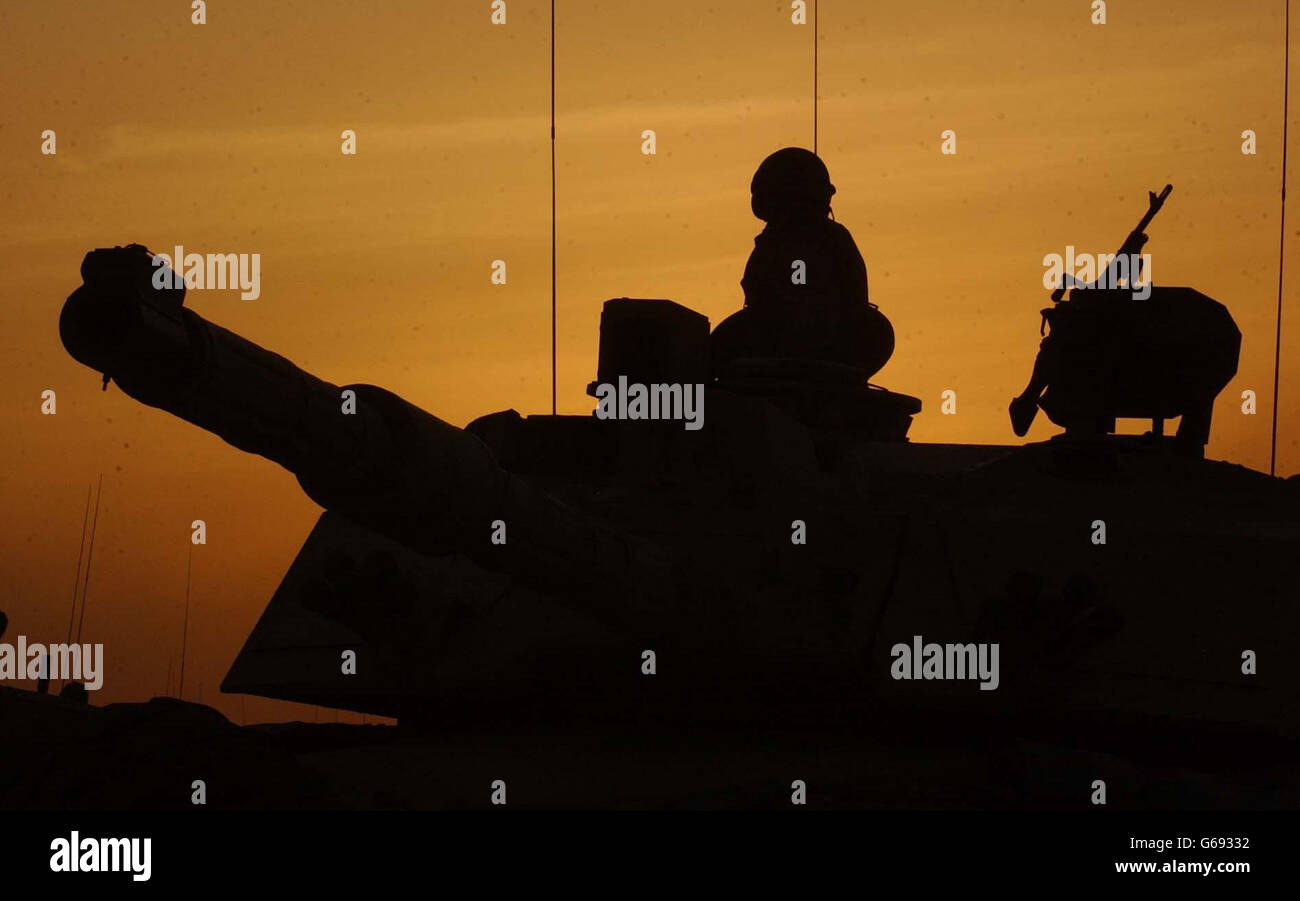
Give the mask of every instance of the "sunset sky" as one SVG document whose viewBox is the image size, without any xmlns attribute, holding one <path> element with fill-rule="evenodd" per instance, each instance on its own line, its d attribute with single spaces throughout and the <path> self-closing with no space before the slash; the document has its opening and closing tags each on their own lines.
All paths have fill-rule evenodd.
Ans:
<svg viewBox="0 0 1300 901">
<path fill-rule="evenodd" d="M 380 384 L 457 426 L 496 409 L 550 412 L 550 277 L 549 4 L 507 0 L 507 24 L 490 24 L 490 1 L 211 0 L 205 25 L 191 25 L 188 0 L 93 3 L 21 0 L 0 5 L 2 111 L 0 118 L 0 269 L 4 274 L 0 451 L 0 606 L 11 618 L 6 640 L 61 641 L 66 631 L 87 485 L 105 476 L 83 641 L 105 642 L 108 673 L 96 704 L 160 695 L 179 656 L 190 521 L 205 519 L 209 544 L 195 548 L 187 693 L 239 720 L 314 718 L 309 707 L 217 694 L 217 686 L 320 511 L 286 472 L 178 419 L 134 402 L 71 359 L 59 343 L 57 318 L 86 250 L 136 241 L 161 251 L 261 253 L 262 296 L 246 302 L 235 291 L 190 293 L 192 309 L 330 381 Z M 1277 292 L 1282 119 L 1283 0 L 1113 0 L 1106 25 L 1092 25 L 1089 0 L 821 0 L 818 147 L 836 185 L 835 217 L 852 232 L 868 264 L 871 298 L 896 326 L 897 352 L 874 382 L 923 399 L 912 441 L 1014 443 L 1005 406 L 1023 386 L 1037 347 L 1045 253 L 1113 251 L 1146 208 L 1146 192 L 1172 182 L 1174 192 L 1150 231 L 1155 283 L 1191 286 L 1227 304 L 1243 334 L 1240 374 L 1219 397 L 1208 455 L 1268 471 Z M 672 298 L 718 321 L 741 305 L 740 275 L 760 224 L 749 212 L 748 182 L 759 160 L 782 145 L 813 146 L 813 27 L 792 25 L 789 0 L 659 0 L 655 3 L 556 1 L 558 411 L 590 412 L 601 303 L 616 296 Z M 1296 301 L 1300 208 L 1288 223 L 1277 471 L 1300 472 L 1300 308 Z M 957 391 L 958 415 L 939 415 L 939 394 Z M 57 391 L 57 415 L 40 415 L 42 390 Z M 340 154 L 342 130 L 357 132 L 357 156 Z M 1043 440 L 1058 430 L 1041 415 L 1028 440 Z M 506 260 L 508 284 L 490 284 L 492 260 Z M 1258 392 L 1258 415 L 1241 414 L 1242 391 Z M 957 132 L 957 155 L 939 153 L 944 129 Z M 1241 154 L 1244 129 L 1258 133 L 1258 155 Z M 43 130 L 57 132 L 57 155 L 40 154 Z M 657 132 L 657 155 L 641 154 L 642 130 Z"/>
</svg>

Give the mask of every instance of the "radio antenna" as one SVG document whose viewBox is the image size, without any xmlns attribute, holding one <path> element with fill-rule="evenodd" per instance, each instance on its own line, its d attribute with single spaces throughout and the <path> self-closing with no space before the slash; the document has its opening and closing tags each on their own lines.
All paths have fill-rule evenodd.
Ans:
<svg viewBox="0 0 1300 901">
<path fill-rule="evenodd" d="M 556 415 L 557 409 L 556 399 L 557 391 L 557 333 L 556 248 L 556 139 L 555 116 L 555 1 L 551 0 L 550 7 L 550 127 L 551 161 L 551 386 L 552 416 Z"/>
<path fill-rule="evenodd" d="M 1286 0 L 1284 20 L 1284 78 L 1281 202 L 1278 285 L 1275 336 L 1275 367 L 1274 371 L 1270 463 L 1270 475 L 1276 475 L 1276 458 L 1281 336 L 1284 262 L 1285 258 L 1285 215 L 1287 159 L 1289 64 L 1289 14 L 1290 0 Z"/>
<path fill-rule="evenodd" d="M 76 636 L 76 643 L 80 644 L 86 610 L 93 552 L 97 530 L 97 525 L 100 503 L 102 496 L 102 482 L 103 476 L 100 472 L 98 483 L 98 489 L 96 494 L 95 507 L 90 533 L 89 547 L 87 553 L 85 579 L 82 594 L 81 612 L 78 621 Z"/>
<path fill-rule="evenodd" d="M 818 80 L 819 73 L 818 46 L 818 0 L 813 0 L 813 34 L 814 38 L 813 71 L 813 151 L 815 155 L 818 150 L 818 91 L 819 87 Z"/>
<path fill-rule="evenodd" d="M 74 579 L 74 589 L 67 633 L 66 643 L 71 644 L 72 632 L 81 577 L 81 569 L 84 557 L 87 527 L 89 522 L 90 504 L 92 488 L 88 484 L 87 495 L 83 517 L 83 525 L 76 572 Z"/>
</svg>

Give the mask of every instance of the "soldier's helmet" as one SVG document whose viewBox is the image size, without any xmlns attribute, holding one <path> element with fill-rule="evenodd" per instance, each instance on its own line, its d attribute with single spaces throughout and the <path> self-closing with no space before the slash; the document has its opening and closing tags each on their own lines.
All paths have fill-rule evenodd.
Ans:
<svg viewBox="0 0 1300 901">
<path fill-rule="evenodd" d="M 763 160 L 756 171 L 751 182 L 751 207 L 755 216 L 765 221 L 796 216 L 824 216 L 829 212 L 830 200 L 837 189 L 831 184 L 827 167 L 817 155 L 806 149 L 798 147 L 787 147 L 773 153 Z"/>
</svg>

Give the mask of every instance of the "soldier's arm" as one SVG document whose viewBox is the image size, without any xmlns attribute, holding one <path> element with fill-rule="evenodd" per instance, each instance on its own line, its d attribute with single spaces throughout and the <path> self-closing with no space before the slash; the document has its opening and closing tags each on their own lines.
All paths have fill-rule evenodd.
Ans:
<svg viewBox="0 0 1300 901">
<path fill-rule="evenodd" d="M 857 246 L 848 229 L 838 223 L 832 223 L 836 239 L 836 257 L 839 274 L 841 302 L 849 308 L 869 303 L 868 278 L 865 262 Z"/>
<path fill-rule="evenodd" d="M 779 299 L 778 287 L 774 284 L 769 255 L 758 243 L 749 256 L 741 282 L 742 289 L 744 293 L 744 307 L 760 309 L 770 309 Z"/>
</svg>

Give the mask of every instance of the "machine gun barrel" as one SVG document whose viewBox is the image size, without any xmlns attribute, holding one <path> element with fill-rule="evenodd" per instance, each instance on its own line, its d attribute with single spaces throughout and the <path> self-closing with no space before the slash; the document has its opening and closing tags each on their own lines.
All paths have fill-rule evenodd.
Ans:
<svg viewBox="0 0 1300 901">
<path fill-rule="evenodd" d="M 1135 236 L 1144 232 L 1161 208 L 1172 190 L 1172 184 L 1167 184 L 1158 195 L 1149 191 L 1149 205 L 1148 209 L 1131 234 Z"/>
</svg>

